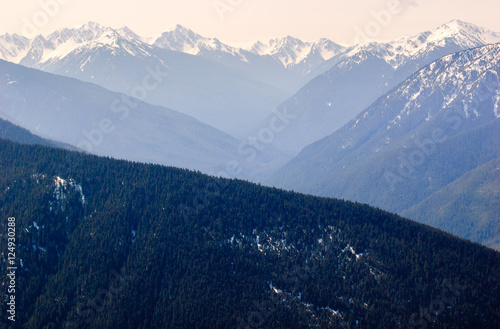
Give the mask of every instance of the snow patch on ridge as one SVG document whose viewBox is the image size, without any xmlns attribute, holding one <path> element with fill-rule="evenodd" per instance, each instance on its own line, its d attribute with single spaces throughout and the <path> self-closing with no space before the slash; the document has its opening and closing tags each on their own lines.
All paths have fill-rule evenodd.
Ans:
<svg viewBox="0 0 500 329">
<path fill-rule="evenodd" d="M 54 179 L 54 181 L 55 187 L 53 192 L 54 198 L 58 201 L 64 200 L 67 199 L 67 195 L 69 187 L 73 188 L 76 192 L 80 194 L 80 201 L 84 206 L 85 202 L 85 197 L 83 193 L 83 190 L 80 184 L 78 184 L 72 179 L 68 180 L 65 180 L 58 176 L 57 175 Z"/>
<path fill-rule="evenodd" d="M 496 118 L 500 118 L 500 112 L 499 108 L 500 104 L 500 91 L 493 97 L 497 98 L 495 99 L 494 110 L 494 114 Z"/>
</svg>

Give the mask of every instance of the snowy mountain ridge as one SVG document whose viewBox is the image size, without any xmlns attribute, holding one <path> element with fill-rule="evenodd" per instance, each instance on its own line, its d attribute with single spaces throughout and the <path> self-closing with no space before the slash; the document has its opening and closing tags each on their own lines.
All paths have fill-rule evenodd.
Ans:
<svg viewBox="0 0 500 329">
<path fill-rule="evenodd" d="M 257 42 L 249 49 L 238 48 L 225 44 L 216 38 L 208 38 L 200 35 L 191 30 L 179 25 L 169 29 L 157 37 L 144 37 L 137 34 L 127 27 L 116 29 L 92 22 L 83 25 L 57 30 L 45 37 L 41 35 L 31 40 L 15 34 L 7 34 L 0 37 L 0 58 L 19 64 L 27 56 L 29 52 L 38 54 L 29 56 L 31 60 L 37 58 L 41 61 L 52 59 L 60 59 L 80 47 L 85 46 L 89 47 L 103 45 L 107 45 L 111 47 L 118 47 L 125 41 L 136 46 L 145 46 L 182 52 L 191 55 L 204 55 L 208 52 L 214 52 L 234 56 L 246 63 L 249 54 L 254 54 L 260 56 L 270 56 L 282 63 L 285 68 L 290 68 L 307 59 L 308 56 L 320 57 L 321 61 L 327 60 L 341 52 L 345 48 L 327 39 L 322 39 L 314 43 L 310 43 L 289 37 L 271 40 L 266 43 Z"/>
<path fill-rule="evenodd" d="M 30 40 L 24 37 L 20 36 L 16 34 L 9 34 L 0 35 L 0 58 L 14 62 L 18 62 L 25 56 L 29 49 L 30 44 Z"/>
<path fill-rule="evenodd" d="M 275 145 L 280 148 L 298 152 L 308 145 L 329 135 L 346 124 L 380 97 L 419 70 L 442 57 L 462 51 L 500 42 L 500 34 L 456 19 L 433 30 L 406 37 L 390 42 L 374 42 L 356 45 L 320 65 L 326 71 L 318 74 L 298 91 L 295 95 L 280 105 L 280 109 L 286 108 L 288 112 L 298 116 L 274 140 Z"/>
<path fill-rule="evenodd" d="M 180 25 L 176 25 L 174 28 L 162 33 L 152 44 L 152 45 L 160 48 L 172 50 L 194 55 L 198 55 L 204 51 L 209 50 L 215 50 L 236 55 L 241 55 L 242 50 L 224 44 L 215 38 L 206 38 Z"/>
<path fill-rule="evenodd" d="M 416 73 L 383 99 L 381 107 L 372 106 L 370 110 L 359 114 L 357 118 L 343 128 L 353 130 L 376 117 L 384 118 L 387 123 L 386 130 L 381 130 L 381 140 L 388 141 L 392 139 L 391 131 L 403 127 L 419 126 L 433 121 L 436 117 L 445 115 L 450 112 L 460 115 L 461 120 L 492 120 L 500 118 L 500 43 L 484 46 L 449 55 L 434 62 Z M 402 106 L 390 106 L 384 104 L 401 104 Z M 429 99 L 433 101 L 434 106 L 430 106 Z M 389 141 L 381 144 L 388 145 Z M 438 102 L 442 106 L 435 106 Z M 384 109 L 380 113 L 380 108 Z"/>
<path fill-rule="evenodd" d="M 253 53 L 263 56 L 268 55 L 278 60 L 287 68 L 294 66 L 304 61 L 313 56 L 318 56 L 324 61 L 328 60 L 341 53 L 346 49 L 342 46 L 330 40 L 323 38 L 316 42 L 305 42 L 299 39 L 288 36 L 286 37 L 272 39 L 264 43 L 259 41 L 252 45 L 249 50 Z"/>
<path fill-rule="evenodd" d="M 474 25 L 455 20 L 433 30 L 387 43 L 369 43 L 346 48 L 326 39 L 315 42 L 306 42 L 290 36 L 244 46 L 232 47 L 215 38 L 208 38 L 177 24 L 157 37 L 142 37 L 126 27 L 115 29 L 92 22 L 71 28 L 60 29 L 46 36 L 41 35 L 31 40 L 15 35 L 0 35 L 0 58 L 29 67 L 98 84 L 107 89 L 127 94 L 141 86 L 145 75 L 152 70 L 168 73 L 156 90 L 147 90 L 147 102 L 178 110 L 236 137 L 245 138 L 248 132 L 261 124 L 270 115 L 271 111 L 303 88 L 305 92 L 294 106 L 296 114 L 305 115 L 288 126 L 290 134 L 283 132 L 275 138 L 276 146 L 297 152 L 305 146 L 331 133 L 346 123 L 375 100 L 414 72 L 435 60 L 448 54 L 500 40 L 499 34 Z M 356 97 L 360 90 L 364 90 L 363 97 Z"/>
<path fill-rule="evenodd" d="M 498 248 L 498 214 L 489 210 L 498 204 L 494 196 L 497 186 L 493 182 L 491 190 L 476 190 L 476 186 L 489 184 L 483 166 L 499 158 L 498 139 L 500 128 L 500 42 L 462 51 L 445 56 L 422 68 L 362 111 L 348 123 L 328 136 L 307 146 L 275 175 L 269 184 L 306 193 L 367 203 L 397 213 L 404 214 L 411 210 L 410 218 L 448 231 L 453 234 Z M 444 196 L 443 191 L 453 191 L 458 185 L 463 197 Z M 476 177 L 483 175 L 477 183 L 466 178 L 477 170 Z M 426 199 L 426 207 L 414 208 Z M 439 210 L 435 212 L 427 212 L 430 208 Z"/>
<path fill-rule="evenodd" d="M 31 62 L 37 58 L 41 61 L 52 59 L 60 59 L 83 45 L 90 47 L 105 45 L 112 47 L 120 47 L 125 41 L 129 44 L 128 49 L 133 53 L 131 45 L 144 49 L 150 47 L 177 51 L 192 55 L 206 56 L 210 53 L 217 56 L 230 55 L 244 62 L 248 62 L 250 54 L 271 57 L 287 69 L 291 69 L 301 64 L 309 65 L 311 70 L 326 61 L 351 57 L 362 51 L 367 51 L 384 60 L 396 69 L 422 53 L 431 51 L 437 47 L 443 47 L 450 43 L 455 43 L 460 50 L 500 42 L 500 33 L 493 32 L 473 24 L 457 20 L 453 20 L 431 31 L 427 31 L 413 36 L 406 36 L 390 42 L 374 42 L 345 47 L 325 38 L 312 42 L 306 42 L 290 36 L 272 39 L 264 42 L 258 41 L 248 46 L 234 47 L 224 43 L 216 38 L 208 38 L 178 24 L 170 28 L 156 37 L 145 37 L 137 34 L 127 27 L 116 29 L 92 22 L 70 28 L 57 30 L 45 37 L 41 35 L 32 40 L 15 34 L 0 35 L 0 58 L 19 64 L 29 56 Z"/>
<path fill-rule="evenodd" d="M 457 51 L 500 42 L 500 34 L 476 25 L 458 20 L 453 20 L 433 30 L 424 32 L 413 36 L 405 36 L 393 41 L 385 43 L 381 42 L 375 42 L 357 45 L 352 48 L 346 55 L 350 57 L 361 51 L 367 51 L 382 59 L 396 69 L 419 57 L 426 53 L 430 53 L 437 48 L 455 47 Z"/>
</svg>

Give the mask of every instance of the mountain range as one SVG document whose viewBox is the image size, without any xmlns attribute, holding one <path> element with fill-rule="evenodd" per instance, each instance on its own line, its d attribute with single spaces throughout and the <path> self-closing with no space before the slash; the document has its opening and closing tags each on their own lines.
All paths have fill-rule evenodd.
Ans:
<svg viewBox="0 0 500 329">
<path fill-rule="evenodd" d="M 315 43 L 288 37 L 253 43 L 241 48 L 229 46 L 214 38 L 207 38 L 179 25 L 155 37 L 142 37 L 127 28 L 114 29 L 94 23 L 57 31 L 46 37 L 40 36 L 32 40 L 9 34 L 0 37 L 0 55 L 4 58 L 43 70 L 76 77 L 126 92 L 118 94 L 86 84 L 0 61 L 3 78 L 1 101 L 3 118 L 46 138 L 53 139 L 93 153 L 136 161 L 184 167 L 218 175 L 248 179 L 315 194 L 346 198 L 369 203 L 441 228 L 463 237 L 494 247 L 498 246 L 498 228 L 494 225 L 495 193 L 494 184 L 481 183 L 488 177 L 494 181 L 496 176 L 492 167 L 495 160 L 495 120 L 487 121 L 496 113 L 498 90 L 495 84 L 495 55 L 471 70 L 467 61 L 479 61 L 475 56 L 466 56 L 447 68 L 441 57 L 467 49 L 483 49 L 484 45 L 500 41 L 499 34 L 469 23 L 454 20 L 434 30 L 386 43 L 371 43 L 342 47 L 324 38 Z M 391 172 L 377 177 L 385 183 L 396 169 L 386 163 L 404 153 L 405 140 L 413 130 L 434 120 L 431 113 L 439 111 L 440 102 L 458 104 L 457 98 L 468 106 L 466 122 L 486 122 L 483 129 L 475 128 L 460 132 L 475 142 L 469 144 L 457 138 L 436 146 L 434 165 L 422 179 L 397 176 L 391 181 L 399 184 L 379 185 L 376 192 L 369 187 L 378 181 L 369 175 L 375 168 Z M 396 134 L 377 140 L 375 148 L 352 152 L 350 141 L 362 135 L 367 145 L 385 131 L 384 120 L 372 119 L 367 126 L 356 127 L 370 113 L 380 113 L 376 99 L 391 99 L 384 106 L 396 110 L 429 107 L 429 114 L 413 119 Z M 425 78 L 442 84 L 418 88 L 415 79 L 426 85 L 416 72 L 432 63 L 455 73 L 442 76 L 439 70 L 426 73 Z M 459 140 L 463 151 L 472 159 L 465 165 L 458 158 L 444 168 L 438 165 L 447 162 L 445 147 L 458 150 Z M 298 84 L 309 78 L 314 78 L 290 98 L 272 111 L 268 96 L 276 100 L 294 89 L 288 82 Z M 181 113 L 191 106 L 193 117 L 150 103 L 166 103 L 179 105 Z M 463 197 L 479 217 L 471 220 L 465 210 L 455 206 Z M 481 147 L 494 148 L 487 157 L 476 155 Z M 302 149 L 301 153 L 271 179 L 271 175 Z M 449 193 L 449 184 L 460 185 L 462 193 Z M 120 114 L 134 112 L 133 120 L 121 120 Z M 389 127 L 400 123 L 395 112 Z M 197 120 L 212 122 L 225 133 Z M 460 225 L 450 224 L 449 218 L 456 218 Z M 408 167 L 407 162 L 399 160 L 394 163 Z M 463 72 L 470 74 L 471 82 L 462 76 Z M 460 89 L 468 97 L 454 95 Z M 402 82 L 409 90 L 397 89 Z M 139 103 L 144 114 L 135 110 Z M 248 109 L 234 107 L 236 102 Z M 382 148 L 386 143 L 395 149 Z M 430 128 L 422 128 L 428 135 Z"/>
<path fill-rule="evenodd" d="M 239 151 L 241 142 L 229 135 L 203 123 L 189 116 L 167 108 L 150 104 L 126 95 L 110 91 L 94 84 L 83 82 L 79 80 L 49 73 L 0 60 L 0 118 L 27 129 L 32 133 L 43 138 L 66 144 L 90 153 L 147 163 L 155 163 L 202 171 L 209 174 L 230 177 L 236 176 L 247 179 L 258 179 L 266 176 L 268 171 L 277 169 L 289 160 L 289 155 L 271 147 L 255 153 L 252 161 L 248 161 Z"/>
<path fill-rule="evenodd" d="M 155 38 L 139 36 L 127 27 L 115 29 L 91 22 L 81 26 L 57 30 L 46 37 L 39 36 L 32 40 L 9 34 L 0 36 L 0 59 L 98 84 L 108 89 L 140 98 L 147 102 L 175 109 L 236 137 L 245 138 L 266 125 L 267 118 L 276 107 L 294 114 L 296 118 L 272 141 L 276 148 L 298 153 L 303 147 L 335 131 L 383 94 L 398 84 L 419 68 L 445 55 L 458 51 L 500 41 L 500 35 L 469 23 L 455 20 L 433 30 L 387 43 L 373 43 L 344 47 L 324 38 L 314 42 L 306 42 L 292 37 L 276 38 L 265 42 L 259 41 L 242 48 L 233 47 L 213 38 L 204 37 L 178 24 Z M 144 82 L 152 70 L 162 77 L 161 82 L 145 89 Z M 363 89 L 362 97 L 356 94 L 359 88 Z"/>
<path fill-rule="evenodd" d="M 333 57 L 324 64 L 331 68 L 309 82 L 292 97 L 278 107 L 282 111 L 286 111 L 295 117 L 288 126 L 275 137 L 274 144 L 277 148 L 298 152 L 308 145 L 332 133 L 343 126 L 380 97 L 403 81 L 419 69 L 444 56 L 456 52 L 489 44 L 500 42 L 500 33 L 496 33 L 469 23 L 454 20 L 431 31 L 385 43 L 371 43 L 356 45 Z"/>
<path fill-rule="evenodd" d="M 497 247 L 500 234 L 499 213 L 489 211 L 498 208 L 498 186 L 495 181 L 497 167 L 493 165 L 500 156 L 500 78 L 500 43 L 472 49 L 446 56 L 423 68 L 378 100 L 346 125 L 334 133 L 307 147 L 272 179 L 274 184 L 312 194 L 337 197 L 364 202 L 395 212 L 409 215 L 413 219 L 440 227 L 460 236 Z M 485 177 L 492 177 L 492 182 L 487 181 Z M 481 178 L 477 182 L 469 177 Z M 464 207 L 469 209 L 465 216 Z M 453 206 L 454 202 L 463 206 Z M 431 204 L 433 209 L 425 208 Z"/>
<path fill-rule="evenodd" d="M 382 328 L 500 328 L 500 63 L 500 34 L 457 19 L 431 31 L 385 43 L 369 43 L 344 47 L 326 39 L 309 43 L 289 36 L 235 47 L 177 25 L 154 37 L 140 36 L 127 27 L 116 29 L 91 23 L 31 39 L 9 34 L 0 36 L 0 238 L 2 310 L 10 312 L 15 298 L 15 328 Z M 0 317 L 0 328 L 12 326 L 7 317 Z"/>
<path fill-rule="evenodd" d="M 238 142 L 233 138 L 190 117 L 166 108 L 151 105 L 118 93 L 111 92 L 96 85 L 31 69 L 0 60 L 0 116 L 4 119 L 20 125 L 42 137 L 67 143 L 91 153 L 145 162 L 160 163 L 201 170 L 222 170 L 225 163 L 231 160 L 231 152 L 236 149 Z"/>
<path fill-rule="evenodd" d="M 249 129 L 249 124 L 265 118 L 271 110 L 307 81 L 309 71 L 344 48 L 330 41 L 321 40 L 317 43 L 305 43 L 292 38 L 272 40 L 267 47 L 261 47 L 253 52 L 228 46 L 214 38 L 206 38 L 179 25 L 155 38 L 141 37 L 126 27 L 115 29 L 91 22 L 81 26 L 58 30 L 45 37 L 40 35 L 32 40 L 16 35 L 7 34 L 0 37 L 0 58 L 26 66 L 95 83 L 111 90 L 142 98 L 147 102 L 176 109 L 214 127 L 236 136 Z M 144 90 L 144 81 L 151 70 L 161 72 L 162 82 Z M 304 67 L 309 67 L 306 73 Z"/>
</svg>

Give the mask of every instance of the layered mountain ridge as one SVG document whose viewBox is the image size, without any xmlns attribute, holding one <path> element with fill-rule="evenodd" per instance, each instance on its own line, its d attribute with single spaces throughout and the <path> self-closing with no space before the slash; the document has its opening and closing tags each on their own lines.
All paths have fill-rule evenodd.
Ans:
<svg viewBox="0 0 500 329">
<path fill-rule="evenodd" d="M 309 193 L 338 197 L 370 203 L 388 210 L 400 213 L 422 201 L 468 172 L 500 156 L 499 136 L 500 126 L 500 114 L 498 109 L 500 104 L 500 44 L 493 44 L 446 56 L 422 69 L 373 104 L 342 128 L 329 136 L 307 147 L 284 167 L 273 182 L 278 185 Z M 470 217 L 465 230 L 470 233 L 471 224 L 484 234 L 463 235 L 460 229 L 453 233 L 469 238 L 481 236 L 479 243 L 500 235 L 499 218 L 494 217 L 487 220 L 489 224 L 479 225 Z M 425 222 L 432 220 L 411 211 L 412 218 Z M 442 216 L 443 220 L 453 218 L 453 208 L 448 208 L 450 212 Z"/>
<path fill-rule="evenodd" d="M 336 131 L 383 95 L 421 68 L 442 57 L 453 53 L 493 43 L 500 42 L 500 33 L 496 33 L 469 23 L 454 20 L 435 29 L 409 37 L 404 37 L 392 42 L 380 43 L 375 42 L 357 45 L 325 62 L 331 68 L 316 77 L 303 87 L 292 97 L 278 107 L 294 115 L 294 119 L 274 141 L 276 147 L 297 152 L 306 146 Z"/>
<path fill-rule="evenodd" d="M 55 75 L 0 60 L 0 117 L 19 125 L 43 137 L 67 143 L 92 153 L 137 161 L 159 163 L 200 170 L 216 172 L 224 167 L 226 162 L 232 160 L 232 153 L 236 148 L 239 141 L 190 117 L 169 109 L 151 105 L 118 93 L 111 92 L 99 86 L 73 79 Z"/>
<path fill-rule="evenodd" d="M 260 62 L 255 64 L 243 61 L 224 51 L 229 47 L 218 49 L 204 48 L 207 57 L 193 55 L 150 44 L 127 28 L 117 30 L 94 23 L 89 23 L 82 26 L 55 31 L 46 37 L 38 36 L 31 41 L 17 36 L 3 36 L 0 40 L 0 53 L 3 59 L 29 67 L 98 84 L 107 89 L 140 98 L 145 101 L 177 110 L 235 136 L 245 131 L 249 122 L 254 122 L 266 117 L 271 110 L 291 93 L 278 87 L 280 81 L 290 80 L 290 74 L 282 66 L 271 58 L 262 59 L 258 55 L 253 56 Z M 149 78 L 150 70 L 155 72 L 163 78 L 157 83 L 144 85 L 144 81 Z M 273 76 L 276 81 L 264 77 Z M 217 56 L 223 56 L 223 59 L 217 60 Z"/>
<path fill-rule="evenodd" d="M 233 47 L 213 38 L 204 37 L 180 25 L 175 26 L 156 37 L 139 36 L 127 27 L 115 29 L 91 22 L 77 27 L 58 30 L 45 37 L 39 36 L 32 40 L 14 35 L 0 36 L 0 58 L 27 66 L 96 83 L 108 89 L 127 94 L 141 85 L 148 67 L 170 73 L 159 87 L 148 91 L 146 101 L 178 110 L 239 138 L 246 137 L 252 128 L 261 127 L 274 108 L 279 106 L 297 114 L 297 118 L 274 141 L 275 147 L 297 153 L 305 146 L 335 131 L 381 95 L 421 67 L 447 54 L 500 40 L 499 34 L 471 24 L 455 20 L 433 30 L 387 43 L 372 43 L 343 47 L 326 38 L 314 42 L 306 42 L 289 36 L 256 43 L 244 48 Z M 352 75 L 355 80 L 363 70 L 367 72 L 363 98 L 356 97 L 349 81 Z M 313 86 L 318 97 L 309 98 Z M 285 100 L 299 90 L 289 101 Z"/>
<path fill-rule="evenodd" d="M 247 62 L 260 56 L 269 57 L 288 69 L 298 65 L 308 65 L 313 68 L 343 51 L 346 48 L 327 39 L 321 39 L 316 42 L 304 42 L 291 36 L 273 39 L 263 43 L 259 41 L 246 49 L 233 47 L 223 43 L 216 38 L 208 38 L 180 25 L 175 26 L 156 37 L 146 37 L 140 36 L 127 27 L 115 29 L 92 22 L 72 28 L 65 28 L 54 32 L 45 37 L 39 36 L 32 40 L 14 34 L 1 36 L 0 49 L 1 59 L 23 64 L 19 54 L 7 50 L 12 48 L 13 43 L 21 52 L 31 47 L 37 48 L 41 43 L 49 44 L 48 51 L 53 50 L 70 40 L 73 40 L 73 47 L 95 41 L 99 42 L 98 38 L 106 34 L 115 34 L 114 39 L 122 38 L 133 43 L 143 43 L 155 47 L 213 59 L 218 58 L 223 58 L 228 55 L 232 56 L 243 62 Z M 62 58 L 67 54 L 59 53 L 48 57 L 57 57 Z M 71 45 L 67 45 L 66 50 L 71 51 Z M 35 64 L 43 65 L 44 60 Z M 30 45 L 33 41 L 36 45 Z M 311 63 L 307 62 L 311 57 Z M 28 63 L 28 59 L 23 63 Z"/>
</svg>

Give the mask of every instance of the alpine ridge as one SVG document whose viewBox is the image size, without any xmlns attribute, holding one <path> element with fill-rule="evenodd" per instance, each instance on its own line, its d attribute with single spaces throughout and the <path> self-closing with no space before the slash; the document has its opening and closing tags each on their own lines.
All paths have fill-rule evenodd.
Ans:
<svg viewBox="0 0 500 329">
<path fill-rule="evenodd" d="M 338 131 L 307 147 L 281 170 L 272 182 L 277 185 L 319 195 L 339 197 L 368 203 L 398 213 L 402 213 L 463 176 L 488 162 L 500 157 L 499 137 L 500 127 L 500 43 L 464 51 L 443 57 L 420 70 L 390 92 L 383 96 Z M 456 223 L 452 230 L 454 234 L 480 242 L 486 242 L 500 235 L 498 214 L 491 217 L 477 215 L 460 224 Z M 450 229 L 449 219 L 458 217 L 459 208 L 447 207 L 447 214 L 440 214 L 443 222 L 437 223 L 432 219 L 414 211 L 408 212 L 414 219 L 446 229 Z M 493 190 L 490 198 L 486 193 L 485 198 L 493 205 L 498 203 Z M 446 198 L 436 198 L 434 204 L 440 200 L 447 203 Z"/>
<path fill-rule="evenodd" d="M 454 20 L 431 31 L 385 43 L 374 42 L 356 45 L 325 62 L 330 69 L 314 78 L 294 95 L 278 107 L 295 115 L 295 119 L 274 139 L 274 145 L 278 148 L 298 152 L 308 145 L 336 131 L 383 95 L 421 68 L 442 57 L 456 52 L 478 47 L 493 43 L 500 42 L 500 34 L 475 25 Z"/>
</svg>

